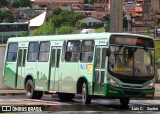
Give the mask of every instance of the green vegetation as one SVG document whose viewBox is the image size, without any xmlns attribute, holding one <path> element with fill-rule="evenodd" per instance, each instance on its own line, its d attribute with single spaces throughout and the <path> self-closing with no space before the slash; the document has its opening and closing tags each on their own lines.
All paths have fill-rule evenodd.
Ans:
<svg viewBox="0 0 160 114">
<path fill-rule="evenodd" d="M 87 4 L 92 4 L 98 1 L 96 0 L 85 0 L 84 3 Z"/>
<path fill-rule="evenodd" d="M 13 5 L 11 6 L 17 8 L 22 7 L 30 7 L 31 9 L 32 5 L 32 4 L 30 0 L 13 0 L 11 4 Z"/>
<path fill-rule="evenodd" d="M 56 29 L 56 34 L 69 34 L 73 32 L 73 27 L 69 26 L 62 26 Z"/>
<path fill-rule="evenodd" d="M 76 22 L 81 19 L 85 17 L 85 15 L 76 13 L 69 11 L 61 10 L 60 8 L 56 8 L 55 10 L 54 8 L 50 17 L 49 22 L 47 22 L 44 24 L 39 28 L 32 31 L 31 30 L 31 35 L 44 35 L 59 34 L 67 34 L 76 33 L 76 31 L 74 31 L 76 28 Z"/>
<path fill-rule="evenodd" d="M 70 26 L 74 27 L 75 26 L 77 21 L 85 17 L 84 16 L 83 14 L 75 13 L 71 11 L 68 11 L 62 10 L 59 8 L 55 9 L 52 11 L 51 19 L 50 19 L 53 24 L 54 24 L 56 28 L 63 26 Z"/>
<path fill-rule="evenodd" d="M 6 8 L 0 8 L 0 23 L 5 22 L 14 22 L 14 17 L 12 12 L 11 12 Z"/>
<path fill-rule="evenodd" d="M 108 14 L 106 14 L 104 18 L 105 27 L 105 31 L 108 32 L 110 31 L 110 15 Z"/>
<path fill-rule="evenodd" d="M 15 21 L 13 13 L 6 7 L 10 6 L 15 7 L 17 8 L 22 7 L 31 7 L 32 5 L 31 1 L 29 0 L 1 0 L 0 3 L 0 23 L 5 22 L 14 22 Z"/>
<path fill-rule="evenodd" d="M 86 27 L 83 27 L 83 23 L 76 23 L 80 21 L 79 20 L 83 19 L 86 16 L 83 14 L 81 14 L 70 11 L 63 10 L 59 8 L 55 8 L 57 9 L 53 9 L 52 12 L 51 16 L 49 17 L 49 21 L 44 24 L 40 27 L 36 29 L 31 31 L 31 36 L 34 35 L 44 35 L 61 34 L 69 34 L 80 33 L 80 31 L 84 28 Z M 96 32 L 103 32 L 105 31 L 104 27 L 103 27 L 96 29 Z"/>
<path fill-rule="evenodd" d="M 37 29 L 33 30 L 32 29 L 30 34 L 34 36 L 35 35 L 48 35 L 55 34 L 55 30 L 54 25 L 50 22 L 48 22 L 42 25 L 42 26 Z"/>
<path fill-rule="evenodd" d="M 23 7 L 30 7 L 31 9 L 32 5 L 32 2 L 29 0 L 0 0 L 0 7 L 3 8 L 1 7 L 6 7 L 11 6 L 16 8 Z"/>
<path fill-rule="evenodd" d="M 103 32 L 105 32 L 105 28 L 103 27 L 96 29 L 97 34 L 98 33 Z"/>
<path fill-rule="evenodd" d="M 0 7 L 4 7 L 8 5 L 8 1 L 6 0 L 1 0 L 0 3 Z"/>
</svg>

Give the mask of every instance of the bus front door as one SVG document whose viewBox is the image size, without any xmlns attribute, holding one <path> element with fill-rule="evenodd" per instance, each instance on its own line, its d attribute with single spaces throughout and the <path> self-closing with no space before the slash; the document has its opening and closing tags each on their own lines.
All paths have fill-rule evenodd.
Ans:
<svg viewBox="0 0 160 114">
<path fill-rule="evenodd" d="M 96 94 L 100 95 L 104 95 L 105 93 L 104 94 L 104 89 L 105 73 L 105 68 L 107 63 L 106 62 L 106 46 L 98 46 L 96 47 L 95 58 L 95 64 L 94 79 L 93 77 L 94 81 L 94 92 L 95 96 Z"/>
<path fill-rule="evenodd" d="M 59 80 L 59 63 L 60 59 L 61 47 L 52 47 L 51 51 L 50 64 L 50 70 L 49 85 L 49 90 L 52 91 L 58 91 L 59 86 L 58 88 Z"/>
<path fill-rule="evenodd" d="M 18 85 L 16 85 L 18 89 L 20 89 L 24 88 L 24 81 L 25 69 L 24 71 L 25 67 L 25 63 L 26 55 L 26 50 L 28 49 L 24 48 L 19 48 L 18 53 L 18 59 L 17 66 L 18 64 L 17 78 L 17 83 L 16 84 Z"/>
</svg>

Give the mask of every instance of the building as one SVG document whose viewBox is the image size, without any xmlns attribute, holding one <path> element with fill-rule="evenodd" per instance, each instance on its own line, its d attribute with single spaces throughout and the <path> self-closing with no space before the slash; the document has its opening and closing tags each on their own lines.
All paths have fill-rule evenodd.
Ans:
<svg viewBox="0 0 160 114">
<path fill-rule="evenodd" d="M 81 20 L 78 21 L 80 22 L 78 22 L 83 29 L 83 27 L 86 28 L 94 28 L 102 26 L 103 22 L 100 20 L 90 16 L 88 17 L 87 17 Z M 82 25 L 83 24 L 85 25 Z"/>
<path fill-rule="evenodd" d="M 34 8 L 43 8 L 52 9 L 54 7 L 65 7 L 63 8 L 70 7 L 71 9 L 71 5 L 74 4 L 82 4 L 83 2 L 83 0 L 35 0 L 34 4 Z"/>
</svg>

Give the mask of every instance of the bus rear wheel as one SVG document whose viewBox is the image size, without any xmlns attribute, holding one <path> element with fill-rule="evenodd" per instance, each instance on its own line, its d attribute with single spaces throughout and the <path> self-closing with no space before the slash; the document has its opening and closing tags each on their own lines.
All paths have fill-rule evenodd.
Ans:
<svg viewBox="0 0 160 114">
<path fill-rule="evenodd" d="M 120 98 L 121 107 L 122 106 L 127 107 L 129 103 L 130 99 L 131 98 Z"/>
<path fill-rule="evenodd" d="M 69 93 L 58 93 L 58 96 L 60 100 L 65 101 L 71 101 L 75 96 L 75 94 Z"/>
<path fill-rule="evenodd" d="M 88 87 L 86 82 L 85 81 L 82 85 L 82 103 L 83 105 L 88 104 L 92 103 L 91 102 L 91 97 L 88 93 Z"/>
<path fill-rule="evenodd" d="M 33 82 L 30 78 L 26 83 L 25 89 L 26 91 L 26 97 L 32 99 L 40 99 L 43 95 L 43 91 L 34 91 Z"/>
</svg>

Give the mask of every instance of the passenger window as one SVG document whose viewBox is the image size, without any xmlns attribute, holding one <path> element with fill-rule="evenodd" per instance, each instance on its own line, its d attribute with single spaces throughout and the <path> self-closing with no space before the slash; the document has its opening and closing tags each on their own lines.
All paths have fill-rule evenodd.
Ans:
<svg viewBox="0 0 160 114">
<path fill-rule="evenodd" d="M 68 41 L 67 44 L 67 49 L 65 55 L 65 61 L 71 61 L 72 62 L 79 61 L 80 55 L 80 50 L 81 42 L 78 40 L 74 41 Z"/>
<path fill-rule="evenodd" d="M 7 59 L 8 62 L 15 62 L 17 57 L 18 43 L 10 43 L 8 46 Z"/>
<path fill-rule="evenodd" d="M 93 58 L 94 48 L 94 41 L 92 40 L 85 40 L 87 41 L 82 41 L 81 55 L 80 61 L 81 60 L 83 62 L 92 62 Z"/>
<path fill-rule="evenodd" d="M 30 62 L 34 62 L 37 61 L 38 57 L 39 47 L 39 43 L 37 42 L 31 42 L 29 45 L 28 56 L 27 60 Z"/>
<path fill-rule="evenodd" d="M 40 47 L 39 57 L 39 61 L 46 62 L 48 61 L 49 57 L 50 43 L 51 42 L 41 42 Z"/>
</svg>

